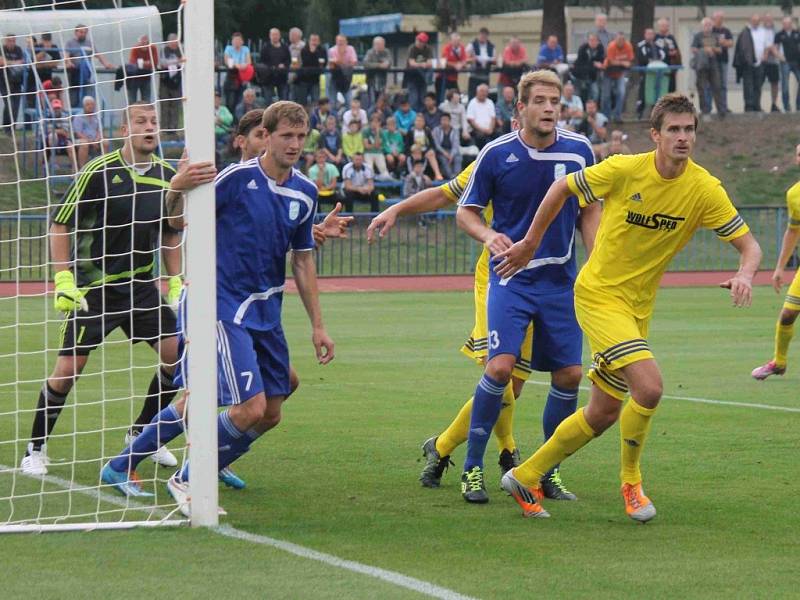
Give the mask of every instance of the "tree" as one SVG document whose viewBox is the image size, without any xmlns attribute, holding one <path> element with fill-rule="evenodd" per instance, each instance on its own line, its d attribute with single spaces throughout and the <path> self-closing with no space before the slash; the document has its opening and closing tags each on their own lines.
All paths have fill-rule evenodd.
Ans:
<svg viewBox="0 0 800 600">
<path fill-rule="evenodd" d="M 654 27 L 655 15 L 655 0 L 637 0 L 633 5 L 633 9 L 631 35 L 631 43 L 635 46 L 643 37 L 644 29 Z"/>
<path fill-rule="evenodd" d="M 565 0 L 544 0 L 543 5 L 543 15 L 541 35 L 541 41 L 544 42 L 549 35 L 556 35 L 565 54 L 568 50 L 567 45 L 565 10 Z"/>
</svg>

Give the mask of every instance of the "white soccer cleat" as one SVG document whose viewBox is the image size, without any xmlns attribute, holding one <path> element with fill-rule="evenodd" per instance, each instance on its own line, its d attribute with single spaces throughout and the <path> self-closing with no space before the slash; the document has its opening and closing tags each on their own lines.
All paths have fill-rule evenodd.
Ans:
<svg viewBox="0 0 800 600">
<path fill-rule="evenodd" d="M 181 513 L 187 518 L 191 518 L 191 511 L 189 489 L 189 484 L 178 479 L 178 473 L 167 481 L 167 490 L 176 502 Z M 227 516 L 227 512 L 223 507 L 218 506 L 217 511 L 219 516 Z"/>
<path fill-rule="evenodd" d="M 34 476 L 45 476 L 48 472 L 47 466 L 49 463 L 46 452 L 46 445 L 43 445 L 39 451 L 33 449 L 33 444 L 29 442 L 27 449 L 27 454 L 23 458 L 21 462 L 21 470 L 25 475 Z"/>
<path fill-rule="evenodd" d="M 165 446 L 162 446 L 157 449 L 155 453 L 151 454 L 149 458 L 155 463 L 161 466 L 170 468 L 172 467 L 176 467 L 178 463 L 177 459 L 173 453 Z M 131 446 L 134 440 L 140 434 L 131 434 L 130 431 L 125 434 L 125 446 Z"/>
</svg>

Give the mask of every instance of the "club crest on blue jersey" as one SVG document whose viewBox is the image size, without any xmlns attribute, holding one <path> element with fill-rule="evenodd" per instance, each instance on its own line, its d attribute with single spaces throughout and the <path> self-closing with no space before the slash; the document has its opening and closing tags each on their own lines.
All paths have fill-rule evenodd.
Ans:
<svg viewBox="0 0 800 600">
<path fill-rule="evenodd" d="M 293 200 L 289 203 L 289 219 L 293 220 L 297 219 L 300 211 L 300 205 L 299 201 Z"/>
<path fill-rule="evenodd" d="M 554 167 L 554 180 L 559 180 L 566 176 L 567 172 L 565 163 L 556 163 Z"/>
</svg>

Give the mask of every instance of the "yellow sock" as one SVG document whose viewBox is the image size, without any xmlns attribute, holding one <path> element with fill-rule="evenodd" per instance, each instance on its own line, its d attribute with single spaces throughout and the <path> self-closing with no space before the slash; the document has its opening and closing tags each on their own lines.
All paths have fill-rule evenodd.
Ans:
<svg viewBox="0 0 800 600">
<path fill-rule="evenodd" d="M 655 408 L 650 409 L 642 407 L 631 397 L 623 409 L 620 417 L 621 447 L 621 477 L 622 483 L 636 484 L 642 481 L 642 477 L 640 469 L 640 460 L 645 441 L 649 433 L 652 417 L 656 410 Z"/>
<path fill-rule="evenodd" d="M 462 407 L 456 417 L 443 433 L 439 435 L 436 441 L 436 449 L 442 457 L 450 455 L 456 448 L 467 440 L 471 419 L 471 414 L 473 402 L 473 398 L 471 397 Z"/>
<path fill-rule="evenodd" d="M 794 324 L 782 325 L 779 320 L 776 325 L 775 340 L 775 346 L 774 361 L 778 367 L 785 367 L 787 363 L 787 357 L 789 345 L 793 336 Z"/>
<path fill-rule="evenodd" d="M 514 470 L 514 475 L 524 486 L 538 486 L 541 478 L 551 467 L 560 463 L 594 438 L 595 434 L 585 419 L 583 409 L 579 409 L 561 422 L 549 440 L 539 448 L 535 454 Z"/>
<path fill-rule="evenodd" d="M 499 453 L 505 449 L 511 452 L 517 447 L 513 436 L 513 415 L 515 407 L 515 399 L 512 382 L 509 383 L 504 390 L 502 401 L 503 405 L 498 419 L 494 427 L 494 433 L 497 440 Z"/>
</svg>

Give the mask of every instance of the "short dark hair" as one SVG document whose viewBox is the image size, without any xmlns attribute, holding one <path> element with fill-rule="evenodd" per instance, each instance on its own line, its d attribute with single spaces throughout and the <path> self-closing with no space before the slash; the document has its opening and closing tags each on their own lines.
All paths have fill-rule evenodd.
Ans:
<svg viewBox="0 0 800 600">
<path fill-rule="evenodd" d="M 660 98 L 653 107 L 650 116 L 650 127 L 660 132 L 666 114 L 670 113 L 675 114 L 691 114 L 694 118 L 695 129 L 698 124 L 698 119 L 697 112 L 693 103 L 687 96 L 678 92 L 673 92 L 665 95 Z"/>
<path fill-rule="evenodd" d="M 263 117 L 264 109 L 253 109 L 244 114 L 240 120 L 237 127 L 237 135 L 247 136 L 256 126 L 261 126 Z"/>
<path fill-rule="evenodd" d="M 329 98 L 322 96 L 324 97 L 320 97 L 318 101 L 318 105 L 327 104 L 330 102 Z"/>
<path fill-rule="evenodd" d="M 50 33 L 43 33 L 41 37 L 42 40 L 47 41 L 51 41 L 52 39 L 52 34 Z"/>
<path fill-rule="evenodd" d="M 434 100 L 434 102 L 437 98 L 437 95 L 433 92 L 429 92 L 425 94 L 425 98 L 430 98 Z"/>
<path fill-rule="evenodd" d="M 479 33 L 488 35 L 489 33 L 489 31 L 487 27 L 482 27 L 479 29 Z"/>
<path fill-rule="evenodd" d="M 411 166 L 421 165 L 425 166 L 425 161 L 423 160 L 418 159 L 413 161 L 413 165 Z"/>
<path fill-rule="evenodd" d="M 273 133 L 277 128 L 281 121 L 286 120 L 292 125 L 308 125 L 308 114 L 301 105 L 291 101 L 278 101 L 267 108 L 263 114 L 262 124 L 268 133 Z"/>
<path fill-rule="evenodd" d="M 446 117 L 449 119 L 447 120 L 451 120 L 452 118 L 451 114 L 448 112 L 442 112 L 441 116 L 440 114 L 440 119 Z"/>
</svg>

